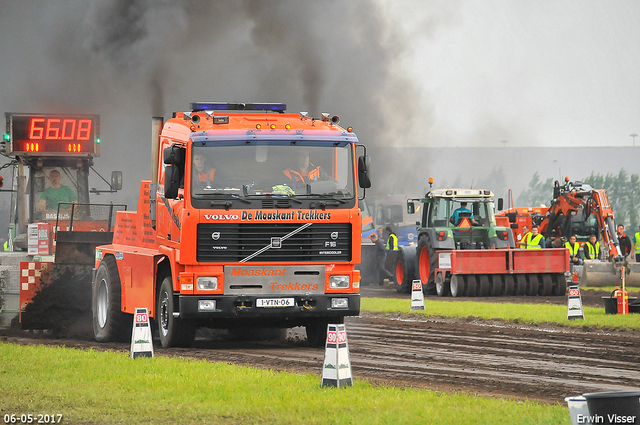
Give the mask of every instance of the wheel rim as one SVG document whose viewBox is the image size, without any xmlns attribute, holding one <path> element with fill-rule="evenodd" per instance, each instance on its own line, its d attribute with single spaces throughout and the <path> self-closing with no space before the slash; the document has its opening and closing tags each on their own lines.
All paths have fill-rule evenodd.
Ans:
<svg viewBox="0 0 640 425">
<path fill-rule="evenodd" d="M 430 262 L 428 250 L 426 247 L 423 247 L 420 253 L 419 263 L 420 273 L 420 277 L 423 283 L 428 282 L 430 273 Z"/>
<path fill-rule="evenodd" d="M 437 293 L 440 297 L 443 293 L 443 287 L 444 283 L 442 279 L 440 273 L 436 279 L 435 278 L 436 290 Z"/>
<path fill-rule="evenodd" d="M 402 285 L 404 279 L 403 278 L 403 267 L 401 262 L 399 260 L 396 265 L 396 282 L 398 285 Z"/>
<path fill-rule="evenodd" d="M 162 297 L 160 305 L 160 329 L 164 337 L 168 334 L 169 322 L 168 295 L 166 291 L 162 293 Z"/>
<path fill-rule="evenodd" d="M 456 297 L 458 292 L 458 278 L 456 275 L 452 275 L 454 276 L 451 276 L 450 285 L 450 289 L 452 297 Z"/>
<path fill-rule="evenodd" d="M 106 324 L 107 319 L 108 299 L 108 287 L 105 279 L 101 279 L 99 284 L 96 302 L 97 314 L 97 318 L 100 328 L 104 328 Z"/>
</svg>

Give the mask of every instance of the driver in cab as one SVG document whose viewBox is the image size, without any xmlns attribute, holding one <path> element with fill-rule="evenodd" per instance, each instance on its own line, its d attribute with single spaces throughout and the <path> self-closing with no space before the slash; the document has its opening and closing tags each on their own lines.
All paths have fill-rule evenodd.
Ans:
<svg viewBox="0 0 640 425">
<path fill-rule="evenodd" d="M 310 182 L 319 180 L 321 175 L 321 166 L 316 166 L 309 161 L 309 152 L 306 148 L 298 154 L 296 166 L 295 168 L 283 171 L 292 184 L 293 187 L 298 187 L 306 184 Z"/>
<path fill-rule="evenodd" d="M 451 218 L 451 222 L 456 226 L 460 225 L 459 224 L 458 222 L 460 213 L 469 213 L 469 218 L 471 222 L 472 225 L 478 225 L 477 221 L 475 220 L 472 212 L 467 207 L 467 202 L 461 202 L 460 207 L 455 210 L 454 211 Z"/>
<path fill-rule="evenodd" d="M 49 172 L 48 179 L 51 185 L 41 193 L 39 201 L 39 208 L 41 211 L 48 210 L 56 210 L 59 202 L 73 202 L 77 200 L 77 198 L 73 190 L 68 186 L 61 184 L 61 176 L 59 170 L 53 169 Z"/>
</svg>

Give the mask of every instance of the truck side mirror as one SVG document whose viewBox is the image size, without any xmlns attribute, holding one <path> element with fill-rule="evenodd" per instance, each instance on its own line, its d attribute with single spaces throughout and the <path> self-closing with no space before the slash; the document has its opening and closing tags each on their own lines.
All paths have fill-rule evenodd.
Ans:
<svg viewBox="0 0 640 425">
<path fill-rule="evenodd" d="M 502 198 L 498 198 L 498 202 L 497 206 L 498 210 L 499 211 L 503 210 L 504 203 L 504 199 Z"/>
<path fill-rule="evenodd" d="M 164 194 L 165 198 L 170 199 L 176 199 L 178 196 L 178 190 L 180 185 L 181 175 L 179 168 L 175 165 L 168 165 L 165 167 L 164 184 Z"/>
<path fill-rule="evenodd" d="M 358 159 L 358 174 L 359 186 L 363 188 L 371 188 L 371 182 L 369 174 L 370 157 L 367 155 L 365 156 L 360 156 Z"/>
<path fill-rule="evenodd" d="M 410 214 L 414 214 L 415 212 L 415 205 L 413 201 L 408 201 L 407 204 L 407 213 Z"/>
<path fill-rule="evenodd" d="M 122 188 L 122 172 L 120 171 L 112 171 L 111 177 L 111 181 L 110 186 L 111 184 L 111 190 L 116 191 L 121 190 Z"/>
</svg>

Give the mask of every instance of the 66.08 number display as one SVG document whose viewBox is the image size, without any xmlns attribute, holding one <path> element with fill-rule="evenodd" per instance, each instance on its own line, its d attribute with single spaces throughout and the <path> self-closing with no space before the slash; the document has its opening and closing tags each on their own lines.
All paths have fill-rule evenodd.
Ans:
<svg viewBox="0 0 640 425">
<path fill-rule="evenodd" d="M 65 115 L 43 114 L 19 114 L 7 113 L 7 128 L 10 132 L 11 148 L 11 153 L 40 154 L 78 154 L 82 155 L 97 154 L 97 146 L 99 126 L 99 115 Z"/>
</svg>

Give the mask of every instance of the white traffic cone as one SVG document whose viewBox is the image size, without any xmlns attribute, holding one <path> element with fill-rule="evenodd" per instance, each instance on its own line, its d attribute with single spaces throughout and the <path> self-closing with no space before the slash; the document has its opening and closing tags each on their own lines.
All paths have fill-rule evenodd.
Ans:
<svg viewBox="0 0 640 425">
<path fill-rule="evenodd" d="M 412 283 L 411 302 L 411 306 L 410 311 L 418 310 L 425 310 L 424 295 L 422 289 L 422 284 L 421 280 L 413 280 Z"/>
<path fill-rule="evenodd" d="M 343 324 L 329 324 L 328 327 L 324 361 L 323 366 L 321 386 L 331 386 L 336 387 L 353 386 L 349 351 L 345 325 Z"/>
<path fill-rule="evenodd" d="M 130 356 L 131 358 L 144 357 L 154 357 L 152 335 L 148 312 L 147 308 L 136 308 L 135 310 L 132 334 Z"/>
<path fill-rule="evenodd" d="M 574 319 L 584 319 L 583 306 L 582 307 L 581 295 L 579 287 L 577 286 L 569 286 L 568 297 L 568 302 L 567 319 L 571 320 Z"/>
</svg>

